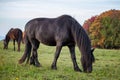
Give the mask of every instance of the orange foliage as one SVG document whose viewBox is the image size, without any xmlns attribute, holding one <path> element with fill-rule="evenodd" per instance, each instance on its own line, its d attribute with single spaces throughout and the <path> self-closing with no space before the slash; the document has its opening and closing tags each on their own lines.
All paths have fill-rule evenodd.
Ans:
<svg viewBox="0 0 120 80">
<path fill-rule="evenodd" d="M 104 28 L 106 24 L 107 27 L 107 23 L 105 24 L 103 24 L 103 18 L 104 20 L 105 21 L 104 17 L 105 18 L 111 19 L 111 23 L 108 25 L 115 25 L 115 22 L 114 24 L 112 23 L 113 19 L 115 20 L 116 19 L 120 20 L 120 10 L 113 10 L 115 9 L 104 12 L 98 16 L 93 17 L 95 18 L 91 17 L 90 19 L 86 20 L 83 26 L 83 27 L 87 32 L 90 38 L 91 38 L 92 46 L 96 47 L 105 48 L 105 44 L 106 45 L 104 41 L 106 40 L 105 35 L 103 35 L 101 31 L 103 30 L 103 26 Z M 118 27 L 120 28 L 119 24 Z M 118 43 L 119 45 L 119 42 Z"/>
</svg>

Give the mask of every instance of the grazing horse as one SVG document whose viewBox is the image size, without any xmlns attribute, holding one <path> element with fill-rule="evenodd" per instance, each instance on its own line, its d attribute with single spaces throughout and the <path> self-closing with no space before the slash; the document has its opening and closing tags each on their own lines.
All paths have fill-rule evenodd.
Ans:
<svg viewBox="0 0 120 80">
<path fill-rule="evenodd" d="M 17 28 L 13 29 L 15 28 L 11 28 L 6 35 L 4 41 L 4 49 L 8 49 L 8 44 L 11 39 L 13 40 L 14 50 L 15 52 L 15 41 L 17 41 L 18 47 L 18 51 L 20 51 L 20 44 L 22 40 L 22 31 L 19 29 Z"/>
<path fill-rule="evenodd" d="M 81 52 L 81 61 L 83 69 L 83 71 L 88 73 L 91 72 L 92 72 L 92 64 L 95 60 L 93 53 L 93 51 L 94 49 L 91 50 L 91 43 L 89 38 L 85 31 L 79 23 L 72 17 L 68 15 L 63 15 L 56 18 L 36 18 L 31 20 L 26 24 L 25 29 L 25 50 L 23 55 L 19 61 L 19 64 L 23 63 L 27 58 L 27 60 L 26 62 L 27 64 L 30 58 L 30 64 L 32 64 L 39 67 L 41 65 L 38 60 L 38 55 L 37 50 L 39 46 L 40 43 L 42 43 L 49 46 L 56 46 L 56 50 L 53 62 L 51 66 L 51 68 L 56 70 L 57 68 L 56 63 L 57 65 L 57 60 L 61 51 L 62 47 L 67 45 L 70 51 L 71 57 L 73 64 L 74 70 L 77 71 L 82 71 L 78 66 L 77 61 L 76 63 L 75 47 L 76 43 L 78 47 Z M 32 50 L 32 54 L 31 56 L 31 52 Z"/>
</svg>

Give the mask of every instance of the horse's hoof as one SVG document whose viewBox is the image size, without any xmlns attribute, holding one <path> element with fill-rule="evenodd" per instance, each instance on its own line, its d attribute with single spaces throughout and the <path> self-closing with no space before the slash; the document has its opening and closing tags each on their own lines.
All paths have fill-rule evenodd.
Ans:
<svg viewBox="0 0 120 80">
<path fill-rule="evenodd" d="M 34 59 L 30 58 L 30 65 L 35 65 L 35 63 Z"/>
<path fill-rule="evenodd" d="M 82 72 L 82 70 L 78 68 L 75 68 L 74 71 L 78 72 Z"/>
<path fill-rule="evenodd" d="M 35 64 L 36 67 L 43 67 L 39 64 Z"/>
<path fill-rule="evenodd" d="M 30 62 L 30 65 L 35 65 L 35 62 Z"/>
<path fill-rule="evenodd" d="M 20 52 L 20 50 L 16 50 L 19 52 Z"/>
<path fill-rule="evenodd" d="M 50 67 L 52 68 L 50 69 L 57 70 L 57 67 L 53 66 Z"/>
<path fill-rule="evenodd" d="M 92 71 L 87 70 L 85 71 L 83 72 L 85 73 L 91 73 Z"/>
<path fill-rule="evenodd" d="M 20 59 L 18 62 L 20 64 L 22 64 L 24 61 Z"/>
</svg>

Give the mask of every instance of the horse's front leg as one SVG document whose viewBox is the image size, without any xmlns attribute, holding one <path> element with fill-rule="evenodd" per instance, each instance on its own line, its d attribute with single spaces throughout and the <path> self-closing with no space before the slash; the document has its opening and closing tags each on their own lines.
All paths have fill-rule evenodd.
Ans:
<svg viewBox="0 0 120 80">
<path fill-rule="evenodd" d="M 57 43 L 56 50 L 54 57 L 53 64 L 52 62 L 51 68 L 56 70 L 58 68 L 56 66 L 57 60 L 59 56 L 60 52 L 62 48 L 62 43 Z"/>
<path fill-rule="evenodd" d="M 75 52 L 75 45 L 72 45 L 68 46 L 68 47 L 70 51 L 71 57 L 73 64 L 75 72 L 76 71 L 82 72 L 82 71 L 78 66 L 76 59 Z"/>
<path fill-rule="evenodd" d="M 13 40 L 14 50 L 15 52 L 15 40 Z"/>
</svg>

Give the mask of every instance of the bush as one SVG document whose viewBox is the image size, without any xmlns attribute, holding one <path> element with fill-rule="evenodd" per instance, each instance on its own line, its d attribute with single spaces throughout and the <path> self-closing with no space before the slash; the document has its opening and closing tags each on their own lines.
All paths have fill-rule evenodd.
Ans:
<svg viewBox="0 0 120 80">
<path fill-rule="evenodd" d="M 91 40 L 92 44 L 92 46 L 100 48 L 112 49 L 113 48 L 117 49 L 120 48 L 120 10 L 109 10 L 111 11 L 107 11 L 96 17 L 95 18 L 93 22 L 91 22 L 91 24 L 87 27 L 90 27 L 86 29 L 85 25 L 83 25 L 84 28 L 87 32 Z M 86 25 L 86 20 L 85 23 Z"/>
<path fill-rule="evenodd" d="M 110 48 L 108 49 L 115 48 L 120 48 L 120 20 L 117 18 L 113 18 L 113 19 L 109 17 L 106 17 L 102 19 L 101 23 L 102 27 L 101 25 L 102 28 L 100 32 L 103 36 L 104 38 L 104 45 L 103 43 L 104 47 L 105 48 Z"/>
</svg>

